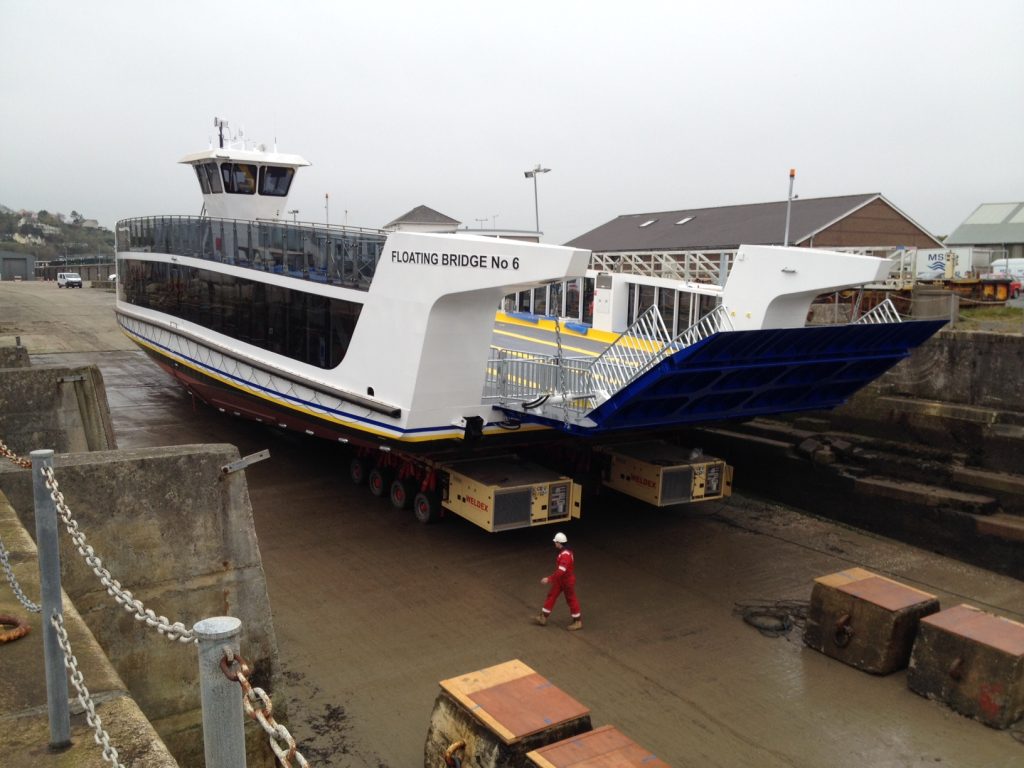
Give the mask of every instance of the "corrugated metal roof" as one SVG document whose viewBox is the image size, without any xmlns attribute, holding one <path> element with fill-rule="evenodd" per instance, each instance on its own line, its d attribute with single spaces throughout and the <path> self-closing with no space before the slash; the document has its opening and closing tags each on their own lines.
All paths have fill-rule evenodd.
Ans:
<svg viewBox="0 0 1024 768">
<path fill-rule="evenodd" d="M 405 214 L 397 218 L 385 226 L 385 228 L 400 224 L 447 224 L 458 225 L 460 222 L 424 205 L 419 205 Z"/>
<path fill-rule="evenodd" d="M 601 251 L 721 250 L 737 248 L 741 244 L 781 245 L 784 239 L 787 201 L 623 215 L 570 241 L 567 245 Z M 798 244 L 879 197 L 879 193 L 792 200 L 789 243 Z"/>
<path fill-rule="evenodd" d="M 990 203 L 980 205 L 945 241 L 945 245 L 1003 245 L 1024 243 L 1024 203 Z"/>
</svg>

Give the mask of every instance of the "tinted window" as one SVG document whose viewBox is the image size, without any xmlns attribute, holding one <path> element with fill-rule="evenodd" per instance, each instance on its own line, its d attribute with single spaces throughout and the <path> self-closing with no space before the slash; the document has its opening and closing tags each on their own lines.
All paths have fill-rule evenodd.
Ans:
<svg viewBox="0 0 1024 768">
<path fill-rule="evenodd" d="M 290 358 L 325 369 L 336 367 L 344 358 L 362 309 L 362 304 L 268 285 L 238 277 L 195 268 L 163 263 L 126 259 L 119 262 L 119 293 L 125 301 L 137 306 L 154 309 Z"/>
<path fill-rule="evenodd" d="M 202 166 L 206 173 L 210 189 L 212 193 L 222 193 L 223 189 L 220 176 L 216 163 L 208 162 Z"/>
<path fill-rule="evenodd" d="M 286 196 L 288 192 L 295 169 L 262 165 L 259 169 L 259 191 L 261 195 L 274 196 Z"/>
<path fill-rule="evenodd" d="M 209 182 L 204 168 L 200 165 L 195 165 L 194 168 L 203 194 L 209 194 L 210 192 Z"/>
<path fill-rule="evenodd" d="M 254 164 L 236 163 L 221 163 L 221 174 L 225 192 L 237 194 L 255 194 L 256 188 L 257 168 Z"/>
</svg>

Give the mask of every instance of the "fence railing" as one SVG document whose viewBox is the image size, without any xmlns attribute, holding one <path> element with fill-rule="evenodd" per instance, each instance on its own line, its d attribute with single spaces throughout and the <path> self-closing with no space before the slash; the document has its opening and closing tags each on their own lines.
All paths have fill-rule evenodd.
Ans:
<svg viewBox="0 0 1024 768">
<path fill-rule="evenodd" d="M 46 619 L 42 627 L 51 751 L 70 747 L 70 714 L 68 702 L 68 673 L 104 761 L 118 768 L 124 768 L 97 711 L 70 643 L 63 616 L 58 521 L 64 525 L 78 553 L 97 576 L 109 595 L 142 623 L 169 638 L 198 648 L 199 675 L 206 765 L 227 768 L 244 768 L 246 761 L 244 715 L 256 720 L 266 732 L 272 750 L 282 766 L 309 766 L 286 727 L 273 720 L 271 701 L 262 688 L 252 686 L 248 680 L 251 670 L 239 651 L 241 621 L 233 617 L 211 617 L 196 623 L 192 629 L 157 614 L 120 585 L 88 543 L 65 500 L 53 471 L 53 450 L 32 451 L 30 461 L 18 456 L 0 439 L 0 455 L 20 467 L 32 470 L 36 527 L 36 541 L 40 573 L 41 606 L 31 601 L 24 593 L 11 568 L 7 551 L 0 539 L 0 564 L 15 595 L 27 610 L 41 613 Z M 21 639 L 27 631 L 5 639 Z"/>
<path fill-rule="evenodd" d="M 606 400 L 665 358 L 720 331 L 733 330 L 725 307 L 719 306 L 675 337 L 671 337 L 656 306 L 651 306 L 607 348 L 594 358 L 537 355 L 501 349 L 493 350 L 488 364 L 483 401 L 504 404 L 521 404 L 524 409 L 538 407 L 553 398 L 567 414 L 582 415 Z"/>
<path fill-rule="evenodd" d="M 116 233 L 117 252 L 149 252 L 171 254 L 228 264 L 280 275 L 368 291 L 384 246 L 387 233 L 379 230 L 270 221 L 256 221 L 178 216 L 159 216 L 128 219 L 117 222 Z"/>
</svg>

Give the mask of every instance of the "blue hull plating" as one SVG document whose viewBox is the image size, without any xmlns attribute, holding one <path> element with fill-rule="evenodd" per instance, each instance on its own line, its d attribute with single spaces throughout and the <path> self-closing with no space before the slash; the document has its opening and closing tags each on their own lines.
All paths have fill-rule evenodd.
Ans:
<svg viewBox="0 0 1024 768">
<path fill-rule="evenodd" d="M 832 408 L 843 403 L 855 392 L 887 371 L 940 329 L 946 321 L 912 321 L 894 324 L 827 326 L 718 333 L 691 346 L 662 361 L 589 414 L 597 426 L 586 430 L 528 413 L 508 412 L 518 420 L 543 423 L 560 430 L 586 434 L 745 419 L 761 415 Z"/>
</svg>

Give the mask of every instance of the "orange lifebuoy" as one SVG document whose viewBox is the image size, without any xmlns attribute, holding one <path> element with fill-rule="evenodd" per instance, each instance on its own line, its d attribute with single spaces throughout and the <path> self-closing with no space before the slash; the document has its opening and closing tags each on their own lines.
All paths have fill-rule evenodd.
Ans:
<svg viewBox="0 0 1024 768">
<path fill-rule="evenodd" d="M 21 638 L 28 634 L 31 628 L 27 623 L 18 617 L 7 614 L 0 614 L 0 627 L 13 627 L 13 629 L 8 629 L 0 630 L 0 643 L 10 642 Z"/>
</svg>

